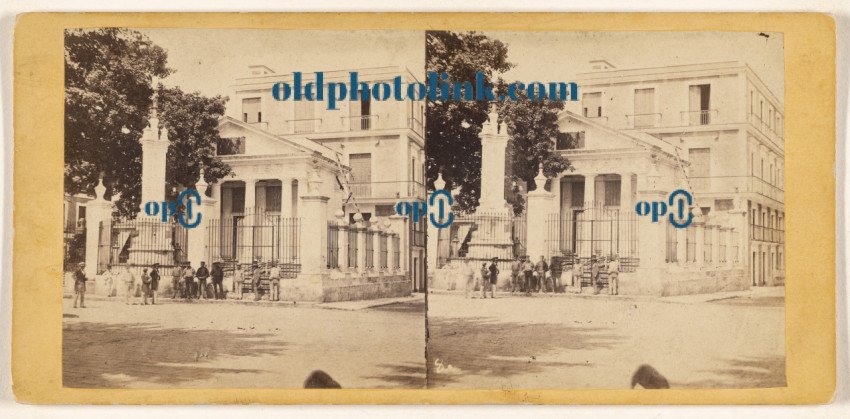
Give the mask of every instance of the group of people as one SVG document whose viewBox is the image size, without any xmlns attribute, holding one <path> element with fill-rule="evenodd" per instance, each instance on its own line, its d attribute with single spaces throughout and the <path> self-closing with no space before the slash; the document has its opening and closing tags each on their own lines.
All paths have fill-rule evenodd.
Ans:
<svg viewBox="0 0 850 419">
<path fill-rule="evenodd" d="M 224 274 L 224 270 L 219 262 L 214 262 L 211 271 L 207 268 L 206 263 L 202 261 L 196 271 L 189 262 L 184 263 L 183 266 L 175 266 L 171 272 L 172 299 L 176 299 L 181 298 L 186 300 L 199 299 L 224 299 L 226 295 L 223 286 Z"/>
<path fill-rule="evenodd" d="M 590 274 L 590 283 L 594 294 L 599 294 L 605 285 L 600 278 L 603 272 L 607 272 L 609 294 L 616 296 L 619 292 L 619 280 L 620 264 L 616 254 L 607 258 L 594 255 L 586 262 L 577 261 L 566 270 L 562 270 L 558 263 L 551 265 L 543 255 L 535 264 L 528 255 L 511 260 L 510 290 L 512 294 L 519 292 L 529 296 L 533 293 L 565 292 L 565 286 L 582 288 L 582 275 L 586 272 Z M 489 262 L 483 262 L 477 276 L 473 266 L 474 261 L 468 260 L 460 266 L 460 275 L 466 286 L 465 293 L 467 298 L 473 297 L 476 284 L 480 284 L 481 298 L 494 298 L 499 275 L 498 258 L 494 258 Z M 563 283 L 562 276 L 566 276 Z"/>
<path fill-rule="evenodd" d="M 234 273 L 234 291 L 238 293 L 238 299 L 243 299 L 244 284 L 249 283 L 254 294 L 254 301 L 260 301 L 262 276 L 267 275 L 269 282 L 269 301 L 280 301 L 280 292 L 281 270 L 276 261 L 273 261 L 264 263 L 259 260 L 255 260 L 252 264 L 242 264 L 238 272 Z"/>
</svg>

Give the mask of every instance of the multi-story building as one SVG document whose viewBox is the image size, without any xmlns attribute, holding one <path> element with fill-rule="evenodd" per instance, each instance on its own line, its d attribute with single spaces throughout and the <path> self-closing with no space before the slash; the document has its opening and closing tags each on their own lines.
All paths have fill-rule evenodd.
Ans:
<svg viewBox="0 0 850 419">
<path fill-rule="evenodd" d="M 631 206 L 634 193 L 646 175 L 648 165 L 642 161 L 627 171 L 627 165 L 616 163 L 617 168 L 590 167 L 589 162 L 614 161 L 634 163 L 632 156 L 642 156 L 633 145 L 639 143 L 667 163 L 658 167 L 672 172 L 676 186 L 686 186 L 692 193 L 702 214 L 709 217 L 734 209 L 747 211 L 746 236 L 746 262 L 753 285 L 772 284 L 784 281 L 784 206 L 783 181 L 784 163 L 783 104 L 746 63 L 726 62 L 633 69 L 618 69 L 605 60 L 591 61 L 593 71 L 577 75 L 576 82 L 580 85 L 581 101 L 568 104 L 562 118 L 562 130 L 573 135 L 577 149 L 564 151 L 578 168 L 586 167 L 594 173 L 590 178 L 574 173 L 560 177 L 560 188 L 551 188 L 559 196 L 561 213 L 590 201 L 606 206 Z"/>
<path fill-rule="evenodd" d="M 283 220 L 299 218 L 299 197 L 305 193 L 310 164 L 319 164 L 335 177 L 323 183 L 332 213 L 340 209 L 353 224 L 359 213 L 367 224 L 385 220 L 395 214 L 394 205 L 402 200 L 424 199 L 424 103 L 420 101 L 377 101 L 362 97 L 357 101 L 339 101 L 335 109 L 327 109 L 327 103 L 318 101 L 276 101 L 272 95 L 273 84 L 280 82 L 293 83 L 293 74 L 277 74 L 265 65 L 249 66 L 249 75 L 236 80 L 220 130 L 223 141 L 216 152 L 233 168 L 233 174 L 216 185 L 217 211 L 223 224 L 233 220 L 238 224 L 248 214 L 261 218 L 278 217 Z M 402 236 L 402 263 L 412 282 L 414 290 L 424 290 L 425 226 L 405 222 L 406 230 Z M 378 82 L 390 82 L 399 75 L 404 83 L 417 82 L 415 75 L 402 67 L 378 67 L 323 72 L 325 82 L 348 83 L 351 72 L 357 72 L 360 81 L 372 85 Z M 251 257 L 264 254 L 256 249 L 270 246 L 265 241 L 257 239 L 261 232 L 255 232 L 252 246 L 243 245 L 240 238 L 222 236 L 219 246 L 232 247 L 235 256 L 241 248 L 253 247 Z M 315 82 L 315 73 L 304 72 L 303 83 Z"/>
</svg>

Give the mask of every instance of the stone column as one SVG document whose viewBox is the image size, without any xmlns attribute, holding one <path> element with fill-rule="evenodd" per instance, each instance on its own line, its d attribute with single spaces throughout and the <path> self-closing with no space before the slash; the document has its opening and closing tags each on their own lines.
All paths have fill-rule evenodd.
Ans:
<svg viewBox="0 0 850 419">
<path fill-rule="evenodd" d="M 140 141 L 142 149 L 142 184 L 140 213 L 144 215 L 144 205 L 150 201 L 161 203 L 165 200 L 166 170 L 166 156 L 170 143 L 167 129 L 163 129 L 160 134 L 159 120 L 156 106 L 157 99 L 155 94 L 154 102 L 149 119 L 149 124 L 143 131 Z"/>
<path fill-rule="evenodd" d="M 290 178 L 281 179 L 281 218 L 289 218 L 293 216 L 292 199 L 292 183 Z"/>
<path fill-rule="evenodd" d="M 355 227 L 357 234 L 357 245 L 358 249 L 357 258 L 357 268 L 358 272 L 363 273 L 367 272 L 366 261 L 366 251 L 367 229 L 361 214 L 358 213 L 354 215 Z"/>
<path fill-rule="evenodd" d="M 315 168 L 309 182 L 309 193 L 301 197 L 302 204 L 304 208 L 302 216 L 302 231 L 306 233 L 301 235 L 301 256 L 302 274 L 325 274 L 327 269 L 327 204 L 330 198 L 321 194 L 319 187 L 322 182 Z"/>
<path fill-rule="evenodd" d="M 258 215 L 256 212 L 255 202 L 256 198 L 256 179 L 245 179 L 244 213 L 243 224 L 248 227 L 243 229 L 243 249 L 241 257 L 241 262 L 254 262 L 254 253 L 253 249 L 254 241 L 254 227 L 258 219 Z M 311 231 L 305 229 L 304 231 Z"/>
<path fill-rule="evenodd" d="M 207 226 L 210 218 L 214 217 L 214 209 L 216 205 L 215 199 L 207 197 L 205 193 L 207 189 L 208 185 L 204 178 L 204 171 L 201 169 L 199 179 L 194 188 L 198 191 L 201 196 L 201 203 L 199 207 L 193 203 L 193 219 L 187 222 L 194 222 L 195 217 L 201 217 L 200 223 L 195 227 L 188 229 L 188 243 L 187 256 L 189 261 L 193 267 L 197 268 L 201 261 L 205 261 L 209 267 L 212 261 L 206 260 L 206 248 Z"/>
<path fill-rule="evenodd" d="M 687 228 L 676 228 L 677 246 L 677 257 L 679 266 L 686 266 L 688 262 L 687 259 Z"/>
<path fill-rule="evenodd" d="M 546 191 L 544 187 L 547 179 L 542 170 L 542 165 L 540 165 L 538 174 L 535 178 L 535 181 L 538 186 L 536 190 L 532 191 L 527 194 L 527 252 L 533 261 L 537 261 L 542 256 L 550 257 L 547 247 L 547 239 L 549 236 L 547 225 L 548 216 L 550 212 L 554 196 L 551 192 Z"/>
<path fill-rule="evenodd" d="M 480 136 L 482 148 L 481 187 L 481 195 L 479 201 L 479 211 L 506 211 L 508 207 L 504 194 L 505 188 L 505 171 L 506 147 L 509 138 L 504 124 L 498 125 L 498 116 L 494 106 L 489 115 L 489 120 L 483 126 Z"/>
<path fill-rule="evenodd" d="M 704 245 L 705 241 L 705 234 L 706 230 L 705 225 L 702 221 L 695 221 L 688 228 L 695 228 L 695 253 L 696 261 L 695 266 L 700 267 L 705 266 Z"/>
<path fill-rule="evenodd" d="M 338 232 L 337 236 L 338 242 L 338 260 L 337 258 L 338 270 L 345 273 L 348 269 L 348 251 L 347 247 L 349 230 L 344 211 L 339 209 L 334 214 L 338 228 Z"/>
<path fill-rule="evenodd" d="M 86 243 L 85 268 L 84 273 L 91 282 L 98 273 L 98 266 L 100 231 L 101 221 L 105 224 L 111 223 L 112 203 L 104 198 L 106 188 L 101 177 L 98 184 L 94 189 L 95 198 L 86 204 Z"/>
<path fill-rule="evenodd" d="M 400 255 L 400 261 L 399 272 L 407 272 L 408 260 L 410 251 L 409 244 L 409 237 L 408 218 L 397 214 L 388 217 L 394 231 L 396 231 L 400 239 L 399 241 Z M 436 271 L 436 265 L 432 268 Z"/>
<path fill-rule="evenodd" d="M 256 206 L 256 179 L 244 179 L 245 185 L 245 193 L 244 206 L 246 215 L 250 212 L 256 214 L 257 209 Z"/>
</svg>

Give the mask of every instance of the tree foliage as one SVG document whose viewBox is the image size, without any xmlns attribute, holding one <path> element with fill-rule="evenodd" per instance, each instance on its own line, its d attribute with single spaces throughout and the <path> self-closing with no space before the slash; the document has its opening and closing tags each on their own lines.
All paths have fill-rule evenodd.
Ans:
<svg viewBox="0 0 850 419">
<path fill-rule="evenodd" d="M 148 122 L 154 89 L 153 79 L 167 77 L 173 71 L 167 67 L 167 52 L 138 31 L 115 28 L 68 30 L 65 37 L 65 192 L 69 194 L 91 194 L 101 174 L 107 187 L 106 198 L 121 195 L 116 202 L 118 215 L 127 218 L 135 217 L 141 203 L 141 146 L 139 140 Z M 216 121 L 223 112 L 225 98 L 205 98 L 197 94 L 185 94 L 175 89 L 161 89 L 161 129 L 168 129 L 172 145 L 169 149 L 167 178 L 170 185 L 192 185 L 197 178 L 199 161 L 209 168 L 206 177 L 209 182 L 226 175 L 227 168 L 214 157 L 212 145 L 217 142 Z"/>
<path fill-rule="evenodd" d="M 481 145 L 478 135 L 487 119 L 490 103 L 483 101 L 443 101 L 438 99 L 427 103 L 426 134 L 427 176 L 429 184 L 436 179 L 441 170 L 447 183 L 446 188 L 451 190 L 460 186 L 461 192 L 456 200 L 461 210 L 472 211 L 477 207 L 480 196 Z M 469 32 L 429 31 L 426 35 L 426 68 L 427 72 L 446 73 L 455 81 L 474 81 L 477 72 L 483 73 L 486 83 L 498 86 L 497 74 L 507 71 L 513 65 L 507 61 L 507 46 L 500 41 L 491 39 L 479 33 Z"/>
</svg>

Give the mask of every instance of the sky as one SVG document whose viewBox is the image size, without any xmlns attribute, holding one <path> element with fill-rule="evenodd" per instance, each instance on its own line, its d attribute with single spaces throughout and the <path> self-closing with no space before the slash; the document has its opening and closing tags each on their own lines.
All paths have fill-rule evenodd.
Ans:
<svg viewBox="0 0 850 419">
<path fill-rule="evenodd" d="M 153 42 L 168 50 L 168 64 L 177 71 L 162 82 L 169 86 L 179 86 L 187 91 L 199 91 L 205 95 L 228 94 L 235 78 L 247 76 L 248 65 L 263 64 L 280 74 L 289 74 L 295 71 L 311 72 L 391 65 L 405 66 L 421 80 L 423 76 L 425 44 L 423 31 L 364 31 L 205 29 L 142 29 Z M 533 81 L 572 81 L 578 73 L 589 71 L 589 60 L 605 59 L 619 69 L 638 68 L 726 61 L 742 61 L 748 64 L 781 101 L 784 97 L 784 59 L 782 33 L 767 33 L 768 37 L 749 32 L 486 32 L 490 36 L 508 44 L 509 60 L 518 65 L 503 76 L 510 80 Z"/>
<path fill-rule="evenodd" d="M 161 82 L 168 86 L 179 86 L 185 91 L 198 91 L 206 95 L 228 95 L 236 78 L 248 76 L 248 66 L 258 64 L 266 65 L 279 74 L 290 74 L 295 71 L 305 72 L 343 70 L 358 68 L 397 65 L 406 67 L 418 78 L 424 78 L 425 48 L 423 31 L 349 31 L 220 29 L 137 29 L 168 52 L 168 66 L 176 71 Z"/>
<path fill-rule="evenodd" d="M 628 69 L 729 61 L 741 61 L 747 63 L 779 100 L 784 101 L 784 53 L 781 33 L 764 33 L 770 37 L 748 32 L 658 32 L 487 32 L 488 36 L 508 44 L 508 60 L 517 66 L 505 73 L 504 77 L 509 80 L 532 81 L 572 81 L 576 75 L 590 70 L 589 61 L 602 59 L 608 61 L 618 69 Z"/>
</svg>

